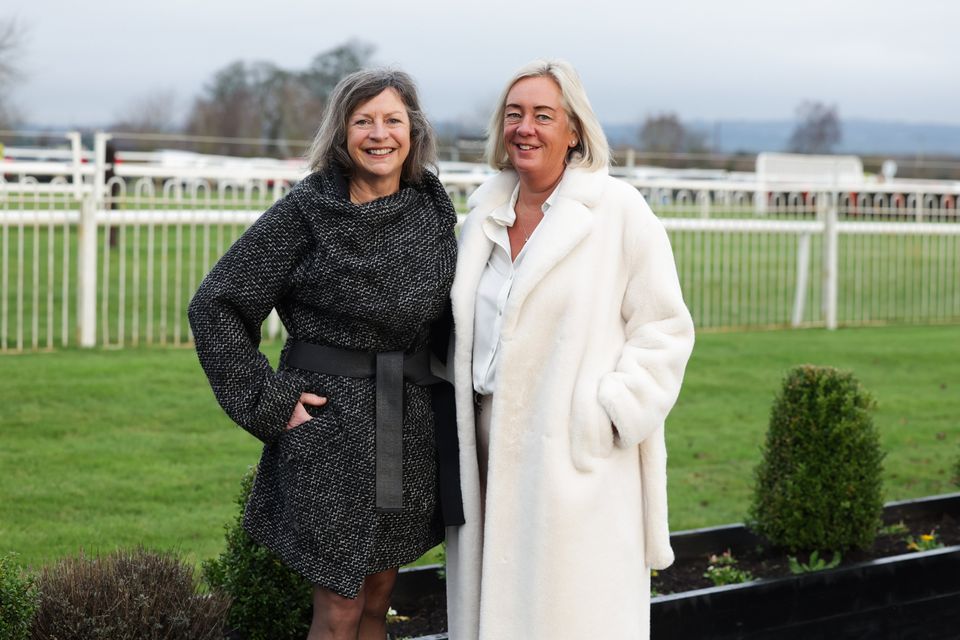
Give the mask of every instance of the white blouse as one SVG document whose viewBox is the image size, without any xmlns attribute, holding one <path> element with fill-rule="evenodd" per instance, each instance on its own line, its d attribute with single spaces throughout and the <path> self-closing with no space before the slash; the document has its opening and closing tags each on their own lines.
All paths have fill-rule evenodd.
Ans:
<svg viewBox="0 0 960 640">
<path fill-rule="evenodd" d="M 502 315 L 507 304 L 515 277 L 521 267 L 528 246 L 535 241 L 537 226 L 517 256 L 515 261 L 511 261 L 511 254 L 508 230 L 517 221 L 515 208 L 519 193 L 519 182 L 508 202 L 494 210 L 481 223 L 482 230 L 493 243 L 492 250 L 479 282 L 476 295 L 473 352 L 473 384 L 475 392 L 485 395 L 494 393 L 496 385 L 496 373 L 500 343 Z M 557 192 L 553 191 L 541 207 L 545 217 L 553 203 Z"/>
</svg>

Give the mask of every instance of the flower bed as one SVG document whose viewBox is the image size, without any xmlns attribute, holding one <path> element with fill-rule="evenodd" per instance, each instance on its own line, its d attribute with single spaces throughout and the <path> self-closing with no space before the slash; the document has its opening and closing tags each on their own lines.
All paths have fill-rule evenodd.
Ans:
<svg viewBox="0 0 960 640">
<path fill-rule="evenodd" d="M 660 594 L 651 601 L 651 620 L 654 638 L 731 638 L 775 635 L 780 640 L 794 638 L 895 637 L 948 638 L 960 625 L 960 493 L 888 504 L 884 509 L 885 532 L 870 551 L 847 554 L 835 569 L 792 575 L 787 554 L 770 548 L 741 524 L 677 533 L 670 538 L 677 556 L 676 564 L 654 577 L 653 586 Z M 395 593 L 394 607 L 408 619 L 403 626 L 390 626 L 396 637 L 438 634 L 445 630 L 443 583 L 434 567 L 402 571 Z M 717 587 L 704 577 L 712 555 L 721 555 L 729 549 L 739 569 L 751 572 L 756 581 Z M 920 536 L 933 531 L 944 547 L 920 552 L 907 548 L 907 537 L 923 544 Z"/>
<path fill-rule="evenodd" d="M 652 598 L 651 620 L 654 637 L 689 638 L 737 638 L 755 634 L 775 636 L 780 640 L 792 638 L 902 637 L 935 638 L 949 637 L 960 624 L 960 494 L 887 504 L 884 510 L 885 531 L 870 550 L 848 554 L 835 569 L 793 575 L 786 553 L 770 548 L 741 524 L 679 533 L 671 538 L 678 558 L 674 566 L 655 577 L 654 589 L 672 592 Z M 710 557 L 730 549 L 740 569 L 752 573 L 756 581 L 714 587 L 705 576 Z M 907 539 L 922 543 L 921 536 L 933 532 L 943 547 L 926 550 L 909 549 Z"/>
</svg>

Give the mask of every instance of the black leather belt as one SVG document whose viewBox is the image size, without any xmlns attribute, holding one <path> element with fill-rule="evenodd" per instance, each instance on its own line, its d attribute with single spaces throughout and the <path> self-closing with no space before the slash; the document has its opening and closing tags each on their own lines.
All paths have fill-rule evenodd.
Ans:
<svg viewBox="0 0 960 640">
<path fill-rule="evenodd" d="M 450 385 L 430 372 L 430 352 L 427 348 L 408 355 L 400 351 L 388 352 L 366 352 L 335 348 L 293 340 L 285 361 L 288 366 L 331 375 L 359 378 L 375 378 L 376 386 L 376 509 L 382 512 L 400 511 L 403 507 L 402 492 L 402 457 L 403 385 L 405 380 L 420 385 L 435 385 L 433 399 L 438 446 L 440 452 L 441 480 L 450 474 L 445 472 L 444 452 L 447 448 L 447 466 L 451 465 L 449 448 L 444 442 L 452 429 L 456 480 L 455 495 L 451 496 L 449 491 L 440 491 L 445 523 L 449 525 L 463 523 L 462 503 L 460 499 L 455 417 Z"/>
</svg>

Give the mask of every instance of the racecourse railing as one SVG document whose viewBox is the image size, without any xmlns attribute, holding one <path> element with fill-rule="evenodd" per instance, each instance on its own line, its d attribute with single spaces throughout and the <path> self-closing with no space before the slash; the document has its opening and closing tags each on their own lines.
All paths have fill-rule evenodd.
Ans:
<svg viewBox="0 0 960 640">
<path fill-rule="evenodd" d="M 186 305 L 207 270 L 245 228 L 306 173 L 303 167 L 268 161 L 224 161 L 204 165 L 189 159 L 158 161 L 156 154 L 118 154 L 115 163 L 107 163 L 107 135 L 99 134 L 92 152 L 81 149 L 79 135 L 68 136 L 62 148 L 0 166 L 0 351 L 37 350 L 76 345 L 186 344 L 192 339 L 186 319 Z M 642 193 L 669 231 L 686 300 L 701 329 L 860 325 L 879 323 L 939 323 L 960 321 L 960 184 L 947 182 L 896 182 L 829 185 L 822 183 L 760 183 L 753 181 L 643 179 L 622 175 Z M 491 174 L 482 165 L 442 164 L 440 176 L 461 212 L 471 191 Z M 275 316 L 267 324 L 268 335 L 282 330 Z"/>
</svg>

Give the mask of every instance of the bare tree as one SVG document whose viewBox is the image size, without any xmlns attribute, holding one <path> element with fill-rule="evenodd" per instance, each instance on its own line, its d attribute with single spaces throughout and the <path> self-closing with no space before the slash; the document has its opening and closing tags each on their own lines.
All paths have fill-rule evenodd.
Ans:
<svg viewBox="0 0 960 640">
<path fill-rule="evenodd" d="M 647 117 L 640 129 L 639 138 L 641 148 L 646 151 L 661 153 L 701 152 L 706 150 L 706 139 L 703 133 L 691 130 L 683 124 L 675 113 L 662 113 Z"/>
<path fill-rule="evenodd" d="M 13 127 L 19 122 L 20 118 L 19 114 L 9 98 L 13 84 L 20 79 L 21 74 L 18 65 L 18 59 L 21 52 L 25 35 L 25 30 L 20 23 L 13 19 L 1 19 L 0 24 L 0 129 Z"/>
<path fill-rule="evenodd" d="M 171 89 L 162 89 L 150 92 L 134 100 L 116 117 L 114 123 L 109 126 L 111 130 L 121 132 L 148 133 L 165 133 L 174 131 L 178 128 L 176 118 L 177 99 L 175 92 Z"/>
<path fill-rule="evenodd" d="M 345 43 L 316 55 L 307 69 L 300 75 L 311 94 L 325 104 L 334 87 L 341 78 L 368 65 L 375 50 L 374 46 L 359 40 L 351 39 Z"/>
<path fill-rule="evenodd" d="M 290 156 L 294 154 L 287 141 L 307 138 L 311 135 L 322 110 L 323 103 L 310 93 L 300 74 L 284 70 L 268 63 L 257 63 L 252 69 L 252 83 L 255 88 L 261 122 L 261 136 L 266 139 L 278 141 L 275 149 L 264 149 L 265 154 L 275 153 L 282 156 Z"/>
<path fill-rule="evenodd" d="M 359 41 L 351 40 L 314 57 L 309 66 L 302 70 L 286 70 L 268 62 L 245 63 L 237 61 L 218 71 L 194 103 L 188 118 L 187 131 L 192 134 L 225 137 L 239 137 L 275 140 L 308 139 L 313 135 L 332 89 L 342 77 L 369 64 L 374 48 Z M 294 153 L 285 142 L 273 147 L 254 145 L 224 147 L 220 145 L 210 146 L 220 152 L 249 153 L 288 156 Z"/>
<path fill-rule="evenodd" d="M 254 138 L 260 138 L 260 125 L 259 108 L 247 65 L 241 61 L 236 61 L 217 72 L 205 88 L 203 94 L 195 100 L 187 125 L 188 133 L 208 136 Z M 227 146 L 219 145 L 203 145 L 202 151 L 228 153 L 245 153 L 251 150 Z"/>
<path fill-rule="evenodd" d="M 804 101 L 796 109 L 797 123 L 792 133 L 789 143 L 789 150 L 798 153 L 816 154 L 821 153 L 830 153 L 842 138 L 842 129 L 836 105 L 828 105 L 815 101 Z"/>
</svg>

